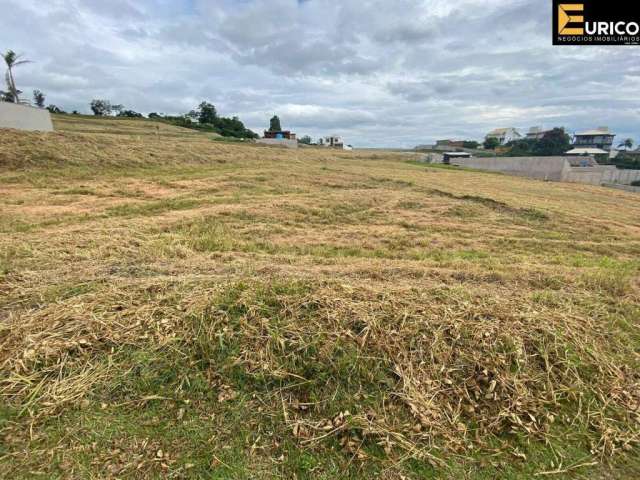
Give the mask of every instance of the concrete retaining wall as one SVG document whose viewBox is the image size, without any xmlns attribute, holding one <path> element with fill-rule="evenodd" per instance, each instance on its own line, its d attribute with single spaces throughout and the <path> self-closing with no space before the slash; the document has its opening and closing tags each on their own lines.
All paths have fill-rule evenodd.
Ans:
<svg viewBox="0 0 640 480">
<path fill-rule="evenodd" d="M 53 131 L 53 126 L 49 110 L 8 102 L 0 102 L 0 128 L 8 128 L 33 131 Z"/>
<path fill-rule="evenodd" d="M 473 157 L 471 158 L 461 158 L 451 159 L 451 164 L 461 166 L 505 173 L 515 175 L 554 181 L 562 181 L 565 169 L 568 168 L 568 163 L 565 157 Z"/>
<path fill-rule="evenodd" d="M 420 161 L 427 163 L 432 163 L 439 164 L 443 163 L 443 155 L 438 153 L 428 153 L 424 155 Z"/>
<path fill-rule="evenodd" d="M 451 159 L 451 164 L 472 168 L 552 181 L 562 181 L 574 183 L 581 183 L 594 185 L 613 184 L 629 185 L 631 182 L 640 180 L 640 170 L 623 170 L 611 165 L 598 165 L 594 163 L 592 166 L 572 166 L 570 161 L 576 162 L 576 157 L 567 157 L 557 156 L 555 157 L 480 157 Z"/>
<path fill-rule="evenodd" d="M 618 189 L 627 191 L 632 192 L 640 193 L 640 187 L 628 185 L 618 184 L 605 184 L 604 186 L 610 187 Z"/>
<path fill-rule="evenodd" d="M 264 144 L 289 148 L 298 148 L 298 144 L 297 140 L 283 139 L 260 138 L 262 139 L 256 139 L 256 143 Z"/>
<path fill-rule="evenodd" d="M 618 183 L 628 185 L 635 181 L 640 181 L 640 170 L 616 169 L 616 174 L 614 183 Z"/>
<path fill-rule="evenodd" d="M 593 167 L 570 167 L 566 169 L 563 180 L 572 183 L 581 183 L 595 185 L 601 185 L 604 181 L 605 176 L 610 179 L 614 174 L 607 169 L 600 166 Z"/>
<path fill-rule="evenodd" d="M 630 185 L 632 182 L 640 180 L 640 170 L 631 170 L 619 169 L 611 165 L 601 165 L 596 167 L 571 167 L 565 173 L 564 181 L 579 183 L 586 183 L 595 185 L 610 184 Z"/>
</svg>

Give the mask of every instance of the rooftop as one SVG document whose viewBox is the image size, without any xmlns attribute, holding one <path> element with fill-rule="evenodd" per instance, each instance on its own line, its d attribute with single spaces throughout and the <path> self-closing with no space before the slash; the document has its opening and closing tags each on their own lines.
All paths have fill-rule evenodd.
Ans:
<svg viewBox="0 0 640 480">
<path fill-rule="evenodd" d="M 616 135 L 611 132 L 610 131 L 608 127 L 598 127 L 598 128 L 582 132 L 576 133 L 576 136 L 583 136 L 604 135 Z"/>
<path fill-rule="evenodd" d="M 506 133 L 510 130 L 515 130 L 515 128 L 511 127 L 507 127 L 509 128 L 497 128 L 489 132 L 488 135 L 501 135 Z"/>
<path fill-rule="evenodd" d="M 468 152 L 445 152 L 443 154 L 445 155 L 452 156 L 467 157 L 472 155 Z"/>
<path fill-rule="evenodd" d="M 532 135 L 535 134 L 540 134 L 552 131 L 554 129 L 550 128 L 546 128 L 538 126 L 532 126 L 534 127 L 530 127 L 527 133 Z"/>
</svg>

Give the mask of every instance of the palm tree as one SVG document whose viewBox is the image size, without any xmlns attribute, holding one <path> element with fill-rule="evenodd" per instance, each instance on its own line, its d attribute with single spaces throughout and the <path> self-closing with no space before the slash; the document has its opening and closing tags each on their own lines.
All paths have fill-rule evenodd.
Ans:
<svg viewBox="0 0 640 480">
<path fill-rule="evenodd" d="M 618 148 L 623 147 L 625 148 L 625 150 L 631 149 L 633 146 L 633 139 L 629 138 L 627 138 L 618 145 Z"/>
<path fill-rule="evenodd" d="M 30 63 L 30 60 L 20 60 L 21 55 L 16 54 L 13 50 L 9 50 L 5 53 L 2 56 L 7 66 L 7 70 L 5 78 L 6 80 L 8 91 L 5 95 L 5 98 L 11 98 L 14 103 L 19 103 L 19 95 L 21 92 L 17 89 L 13 73 L 13 68 L 23 64 Z"/>
</svg>

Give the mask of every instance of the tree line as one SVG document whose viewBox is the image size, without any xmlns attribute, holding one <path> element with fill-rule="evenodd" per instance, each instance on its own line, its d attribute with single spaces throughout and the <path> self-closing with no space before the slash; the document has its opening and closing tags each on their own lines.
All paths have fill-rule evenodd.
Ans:
<svg viewBox="0 0 640 480">
<path fill-rule="evenodd" d="M 553 156 L 562 155 L 567 151 L 571 149 L 571 137 L 567 134 L 563 128 L 556 127 L 551 130 L 544 133 L 541 139 L 523 139 L 511 141 L 506 144 L 510 149 L 506 156 Z"/>
<path fill-rule="evenodd" d="M 556 127 L 549 131 L 545 132 L 541 139 L 529 138 L 514 140 L 509 142 L 504 145 L 508 150 L 502 155 L 507 156 L 549 156 L 562 155 L 571 148 L 571 137 L 565 132 L 564 128 Z M 483 144 L 485 150 L 494 150 L 501 145 L 499 141 L 496 137 L 487 137 Z"/>
<path fill-rule="evenodd" d="M 216 108 L 213 104 L 207 101 L 202 101 L 197 107 L 184 114 L 178 115 L 170 115 L 154 112 L 148 113 L 148 118 L 178 126 L 197 130 L 217 133 L 225 137 L 246 138 L 258 138 L 257 134 L 246 127 L 237 116 L 227 117 L 218 115 Z M 122 104 L 112 104 L 109 100 L 99 99 L 93 99 L 90 104 L 91 110 L 95 116 L 107 116 L 114 115 L 118 117 L 143 118 L 142 114 L 133 110 L 127 109 Z"/>
<path fill-rule="evenodd" d="M 229 117 L 219 116 L 214 105 L 206 101 L 202 101 L 196 108 L 183 115 L 165 115 L 155 112 L 149 113 L 148 118 L 166 122 L 174 125 L 203 131 L 214 132 L 226 137 L 245 138 L 258 138 L 259 135 L 247 128 L 237 116 Z"/>
</svg>

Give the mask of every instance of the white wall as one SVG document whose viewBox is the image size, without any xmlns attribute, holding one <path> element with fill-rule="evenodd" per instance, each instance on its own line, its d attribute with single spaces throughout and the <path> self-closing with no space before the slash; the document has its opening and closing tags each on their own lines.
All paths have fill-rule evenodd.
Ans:
<svg viewBox="0 0 640 480">
<path fill-rule="evenodd" d="M 0 102 L 0 128 L 8 128 L 33 131 L 53 131 L 53 125 L 51 120 L 51 116 L 48 110 L 9 102 Z"/>
<path fill-rule="evenodd" d="M 610 185 L 614 184 L 629 185 L 635 181 L 640 181 L 640 170 L 619 169 L 612 165 L 600 165 L 595 167 L 570 167 L 565 173 L 565 181 L 581 183 L 587 183 L 597 185 Z"/>
<path fill-rule="evenodd" d="M 489 157 L 451 158 L 451 164 L 472 168 L 552 181 L 561 181 L 596 185 L 629 184 L 634 181 L 640 180 L 640 170 L 623 170 L 611 165 L 598 165 L 590 167 L 571 167 L 567 157 L 557 156 L 555 157 Z"/>
<path fill-rule="evenodd" d="M 563 180 L 572 183 L 581 183 L 595 185 L 600 185 L 607 182 L 615 173 L 610 172 L 609 169 L 604 169 L 603 166 L 598 166 L 594 167 L 569 167 L 565 172 Z"/>
<path fill-rule="evenodd" d="M 478 169 L 500 172 L 515 175 L 546 180 L 559 181 L 563 180 L 563 173 L 567 165 L 567 161 L 565 157 L 474 157 L 470 158 L 453 158 L 450 160 L 451 164 Z"/>
<path fill-rule="evenodd" d="M 265 144 L 275 146 L 290 148 L 298 148 L 298 144 L 297 140 L 284 139 L 266 138 L 262 138 L 260 139 L 255 139 L 256 143 Z"/>
<path fill-rule="evenodd" d="M 635 181 L 640 181 L 640 170 L 620 169 L 616 169 L 616 177 L 613 183 L 617 183 L 624 184 L 628 185 Z"/>
<path fill-rule="evenodd" d="M 427 163 L 443 164 L 443 155 L 438 153 L 427 153 L 422 157 L 421 161 Z"/>
</svg>

